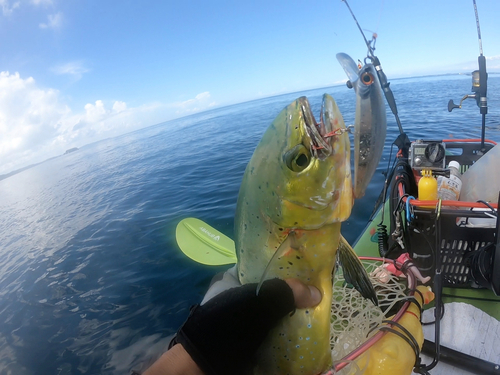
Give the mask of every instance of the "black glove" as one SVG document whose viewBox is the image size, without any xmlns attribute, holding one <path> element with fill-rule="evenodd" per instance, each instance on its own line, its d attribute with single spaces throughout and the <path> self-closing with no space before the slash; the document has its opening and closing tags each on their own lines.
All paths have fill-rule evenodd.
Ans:
<svg viewBox="0 0 500 375">
<path fill-rule="evenodd" d="M 263 341 L 270 330 L 285 316 L 295 311 L 295 306 L 293 292 L 285 281 L 278 279 L 264 281 L 257 297 L 256 292 L 257 284 L 249 284 L 226 290 L 202 305 L 198 305 L 192 309 L 190 315 L 169 346 L 180 343 L 206 375 L 246 374 L 251 371 L 256 351 Z"/>
</svg>

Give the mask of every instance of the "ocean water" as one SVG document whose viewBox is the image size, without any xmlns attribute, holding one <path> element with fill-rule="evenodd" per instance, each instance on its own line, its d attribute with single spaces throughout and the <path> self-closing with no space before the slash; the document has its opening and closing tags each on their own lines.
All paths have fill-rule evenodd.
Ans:
<svg viewBox="0 0 500 375">
<path fill-rule="evenodd" d="M 307 95 L 318 118 L 323 92 L 330 93 L 336 100 L 348 125 L 354 122 L 355 94 L 344 85 L 263 99 L 197 114 L 82 147 L 76 152 L 53 159 L 0 181 L 0 374 L 128 374 L 132 369 L 143 370 L 165 350 L 170 338 L 188 315 L 189 307 L 201 300 L 213 275 L 226 268 L 199 265 L 185 257 L 176 246 L 175 228 L 180 219 L 196 216 L 228 235 L 233 236 L 233 218 L 239 186 L 246 164 L 265 129 L 284 107 L 301 95 Z M 448 99 L 458 100 L 470 91 L 471 84 L 468 75 L 395 80 L 391 83 L 397 102 L 402 123 L 410 139 L 427 138 L 479 138 L 481 119 L 474 101 L 466 100 L 462 109 L 447 113 Z M 364 198 L 356 202 L 350 219 L 342 225 L 342 233 L 352 243 L 365 226 L 382 187 L 392 142 L 399 133 L 393 117 L 388 111 L 388 134 L 383 158 Z M 489 75 L 489 113 L 487 119 L 487 138 L 500 141 L 500 76 Z"/>
</svg>

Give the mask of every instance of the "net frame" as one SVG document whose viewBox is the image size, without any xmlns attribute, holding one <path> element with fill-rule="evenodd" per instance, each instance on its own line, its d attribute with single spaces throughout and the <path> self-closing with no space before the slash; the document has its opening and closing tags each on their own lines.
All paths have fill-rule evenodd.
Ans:
<svg viewBox="0 0 500 375">
<path fill-rule="evenodd" d="M 332 375 L 336 374 L 347 366 L 355 361 L 359 356 L 365 352 L 387 334 L 387 331 L 377 330 L 379 331 L 370 337 L 360 345 L 342 358 L 334 363 L 331 369 L 323 373 L 323 375 Z M 396 260 L 377 257 L 369 257 L 359 256 L 360 260 L 367 261 L 379 262 L 382 264 L 392 264 L 406 276 L 408 294 L 407 297 L 410 298 L 415 295 L 415 289 L 417 285 L 417 278 L 412 269 L 413 263 L 409 261 L 402 263 Z M 389 320 L 392 322 L 398 323 L 412 302 L 407 299 L 397 313 Z M 399 277 L 398 282 L 403 281 Z M 386 323 L 389 327 L 391 323 Z"/>
</svg>

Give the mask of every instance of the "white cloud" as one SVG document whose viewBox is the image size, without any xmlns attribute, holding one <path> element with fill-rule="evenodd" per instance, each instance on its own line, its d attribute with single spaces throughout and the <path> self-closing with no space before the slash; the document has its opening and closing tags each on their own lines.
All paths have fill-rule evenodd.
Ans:
<svg viewBox="0 0 500 375">
<path fill-rule="evenodd" d="M 210 93 L 208 92 L 205 92 L 201 93 L 197 95 L 196 95 L 195 99 L 199 101 L 206 100 L 204 99 L 209 99 L 210 97 Z"/>
<path fill-rule="evenodd" d="M 500 70 L 500 56 L 493 56 L 489 57 L 486 57 L 486 62 L 487 70 L 493 70 L 497 71 Z"/>
<path fill-rule="evenodd" d="M 191 113 L 199 112 L 215 106 L 216 102 L 210 100 L 211 97 L 208 91 L 196 95 L 195 98 L 191 99 L 178 103 L 171 105 L 176 108 L 176 114 L 181 115 L 185 115 Z"/>
<path fill-rule="evenodd" d="M 47 6 L 52 5 L 54 1 L 50 0 L 0 0 L 0 7 L 4 16 L 10 16 L 16 8 L 20 8 L 21 4 L 25 5 L 25 4 L 29 3 L 38 6 L 42 5 Z M 41 27 L 45 28 L 57 25 L 62 19 L 62 14 L 58 13 L 49 17 L 49 22 L 46 24 L 40 24 L 40 28 Z"/>
<path fill-rule="evenodd" d="M 22 164 L 30 159 L 31 154 L 35 152 L 52 140 L 57 134 L 57 130 L 64 118 L 69 115 L 71 109 L 58 101 L 58 90 L 49 89 L 45 90 L 38 88 L 33 78 L 22 79 L 18 73 L 0 72 L 0 157 L 2 164 L 1 168 L 6 170 L 18 163 Z"/>
<path fill-rule="evenodd" d="M 57 29 L 61 27 L 62 25 L 63 20 L 63 16 L 61 12 L 52 15 L 48 15 L 48 22 L 39 24 L 40 29 Z"/>
<path fill-rule="evenodd" d="M 51 157 L 63 154 L 69 148 L 82 146 L 106 138 L 117 136 L 141 128 L 195 112 L 205 110 L 215 105 L 209 92 L 202 92 L 192 99 L 172 104 L 152 103 L 131 108 L 123 101 L 95 100 L 76 110 L 72 110 L 66 103 L 58 90 L 40 87 L 33 77 L 24 78 L 18 73 L 0 72 L 0 175 L 4 174 L 31 164 L 41 162 Z"/>
<path fill-rule="evenodd" d="M 86 112 L 85 114 L 87 122 L 94 122 L 102 120 L 102 118 L 106 115 L 106 111 L 104 107 L 104 102 L 103 104 L 102 100 L 97 100 L 94 105 L 89 103 L 84 106 Z"/>
<path fill-rule="evenodd" d="M 125 111 L 127 108 L 126 103 L 121 101 L 115 101 L 112 108 L 116 113 L 119 113 Z"/>
<path fill-rule="evenodd" d="M 56 66 L 51 69 L 55 74 L 60 75 L 67 75 L 72 77 L 76 80 L 80 80 L 84 73 L 91 71 L 86 67 L 82 61 L 74 61 L 70 62 Z"/>
<path fill-rule="evenodd" d="M 11 4 L 12 3 L 8 0 L 0 0 L 0 7 L 2 8 L 2 12 L 4 16 L 8 16 L 12 13 L 14 9 L 18 8 L 20 5 L 20 1 L 15 1 Z"/>
<path fill-rule="evenodd" d="M 22 78 L 18 73 L 0 72 L 0 161 L 0 174 L 4 174 L 27 165 L 40 162 L 50 157 L 59 155 L 71 147 L 78 147 L 96 141 L 128 132 L 146 126 L 167 120 L 165 113 L 161 111 L 165 107 L 158 104 L 147 105 L 129 109 L 124 101 L 115 101 L 108 104 L 102 100 L 87 104 L 79 111 L 74 112 L 64 103 L 58 90 L 40 88 L 32 77 Z"/>
</svg>

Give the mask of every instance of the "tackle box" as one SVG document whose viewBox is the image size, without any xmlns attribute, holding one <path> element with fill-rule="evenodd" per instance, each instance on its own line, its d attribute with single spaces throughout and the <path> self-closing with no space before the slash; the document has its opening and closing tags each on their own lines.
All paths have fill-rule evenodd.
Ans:
<svg viewBox="0 0 500 375">
<path fill-rule="evenodd" d="M 434 205 L 430 209 L 428 204 L 423 208 L 421 202 L 416 199 L 409 201 L 407 206 L 411 212 L 407 214 L 407 243 L 411 257 L 424 276 L 434 277 L 440 268 L 442 287 L 482 287 L 476 283 L 477 277 L 473 277 L 474 272 L 487 272 L 476 264 L 484 260 L 477 258 L 487 256 L 496 242 L 497 221 L 491 210 L 497 208 L 499 204 L 479 204 L 475 202 L 460 202 L 461 206 L 439 206 L 438 201 L 433 201 Z M 448 165 L 450 161 L 455 160 L 460 163 L 462 174 L 481 157 L 481 142 L 462 141 L 446 141 L 446 149 L 445 164 Z M 488 152 L 496 143 L 487 140 L 483 145 Z M 437 256 L 435 249 L 439 251 Z"/>
</svg>

